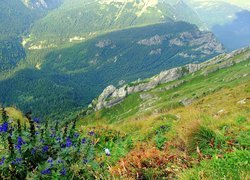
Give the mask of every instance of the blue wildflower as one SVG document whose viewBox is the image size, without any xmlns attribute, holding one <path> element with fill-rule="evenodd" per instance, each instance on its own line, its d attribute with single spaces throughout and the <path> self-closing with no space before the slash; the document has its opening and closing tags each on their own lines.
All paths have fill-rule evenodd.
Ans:
<svg viewBox="0 0 250 180">
<path fill-rule="evenodd" d="M 53 133 L 49 136 L 52 138 L 53 138 L 57 135 Z"/>
<path fill-rule="evenodd" d="M 81 142 L 83 143 L 81 144 L 85 144 L 86 142 L 86 138 L 83 138 Z"/>
<path fill-rule="evenodd" d="M 19 143 L 17 144 L 23 145 L 27 143 L 21 138 L 23 137 L 19 136 L 17 142 Z"/>
<path fill-rule="evenodd" d="M 36 152 L 36 148 L 33 148 L 31 152 L 31 153 L 33 156 Z"/>
<path fill-rule="evenodd" d="M 19 151 L 21 151 L 21 145 L 17 145 L 19 144 L 15 145 L 15 148 Z"/>
<path fill-rule="evenodd" d="M 3 157 L 2 158 L 0 161 L 0 165 L 3 165 L 5 163 L 5 159 L 7 158 Z"/>
<path fill-rule="evenodd" d="M 20 135 L 17 140 L 17 144 L 15 146 L 16 149 L 20 151 L 21 151 L 22 145 L 26 144 L 26 143 L 22 138 Z"/>
<path fill-rule="evenodd" d="M 90 131 L 89 134 L 90 136 L 94 136 L 95 135 L 94 131 Z"/>
<path fill-rule="evenodd" d="M 35 135 L 39 135 L 39 132 L 35 132 Z"/>
<path fill-rule="evenodd" d="M 63 167 L 63 168 L 60 172 L 60 173 L 62 176 L 66 176 L 66 174 L 67 172 L 65 167 Z"/>
<path fill-rule="evenodd" d="M 7 122 L 4 122 L 0 127 L 0 132 L 6 132 L 4 133 L 8 132 L 9 126 Z"/>
<path fill-rule="evenodd" d="M 16 158 L 13 162 L 12 160 L 12 164 L 15 165 L 21 164 L 22 160 L 22 158 Z"/>
<path fill-rule="evenodd" d="M 34 118 L 33 122 L 34 121 L 36 123 L 40 123 L 40 119 L 38 118 Z"/>
<path fill-rule="evenodd" d="M 50 157 L 47 161 L 48 163 L 52 163 L 53 161 L 54 160 Z"/>
<path fill-rule="evenodd" d="M 61 147 L 62 148 L 66 148 L 66 144 L 62 144 Z"/>
<path fill-rule="evenodd" d="M 72 140 L 71 142 L 70 138 L 67 138 L 66 143 L 66 147 L 71 147 L 72 145 Z"/>
<path fill-rule="evenodd" d="M 42 149 L 42 151 L 43 153 L 48 152 L 49 148 L 48 146 L 44 146 Z"/>
<path fill-rule="evenodd" d="M 59 164 L 63 163 L 64 161 L 61 159 L 60 159 L 56 162 Z"/>
<path fill-rule="evenodd" d="M 86 164 L 88 163 L 88 160 L 87 159 L 83 159 L 83 163 Z"/>
<path fill-rule="evenodd" d="M 42 171 L 41 172 L 42 175 L 47 175 L 51 174 L 51 170 L 49 169 L 50 168 L 46 169 Z"/>
<path fill-rule="evenodd" d="M 74 136 L 76 138 L 78 138 L 79 137 L 79 133 L 75 133 Z"/>
<path fill-rule="evenodd" d="M 61 141 L 61 137 L 57 137 L 56 140 L 58 142 L 60 142 Z"/>
</svg>

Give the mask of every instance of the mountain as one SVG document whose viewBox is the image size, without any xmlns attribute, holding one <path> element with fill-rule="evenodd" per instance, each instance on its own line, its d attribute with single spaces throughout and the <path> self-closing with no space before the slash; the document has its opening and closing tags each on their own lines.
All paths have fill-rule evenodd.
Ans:
<svg viewBox="0 0 250 180">
<path fill-rule="evenodd" d="M 177 67 L 169 70 L 163 71 L 159 74 L 148 79 L 136 81 L 128 84 L 126 84 L 119 88 L 117 88 L 112 85 L 108 86 L 97 99 L 93 100 L 92 104 L 90 106 L 96 111 L 107 108 L 111 108 L 116 105 L 122 103 L 129 96 L 138 93 L 138 92 L 144 94 L 144 92 L 154 90 L 151 92 L 155 92 L 154 89 L 160 86 L 159 92 L 163 92 L 172 89 L 174 89 L 184 84 L 189 83 L 187 81 L 179 80 L 188 75 L 196 73 L 197 74 L 201 74 L 207 77 L 209 74 L 234 65 L 240 63 L 243 61 L 249 62 L 250 58 L 250 51 L 249 47 L 244 49 L 240 49 L 229 54 L 224 54 L 216 57 L 208 61 L 204 62 L 200 64 L 189 64 L 181 67 Z M 188 103 L 196 99 L 187 99 L 183 100 L 183 104 Z M 168 86 L 162 87 L 162 85 L 177 80 L 176 84 L 175 82 Z M 146 94 L 144 98 L 149 100 L 151 96 L 146 97 Z M 144 96 L 145 95 L 141 95 L 142 101 Z M 248 74 L 244 74 L 244 76 L 248 76 Z M 149 107 L 145 108 L 148 109 Z"/>
<path fill-rule="evenodd" d="M 0 3 L 0 40 L 19 35 L 27 31 L 31 23 L 34 19 L 32 12 L 27 8 L 24 5 L 20 0 L 10 0 L 12 1 L 6 0 L 2 0 Z"/>
<path fill-rule="evenodd" d="M 0 61 L 0 71 L 4 71 L 10 69 L 14 67 L 18 64 L 20 60 L 26 58 L 25 53 L 26 54 L 25 50 L 22 45 L 21 42 L 22 41 L 20 37 L 23 34 L 27 34 L 30 27 L 30 24 L 35 21 L 34 20 L 36 16 L 32 11 L 25 7 L 21 1 L 17 0 L 2 0 L 0 3 Z"/>
<path fill-rule="evenodd" d="M 57 9 L 48 14 L 48 15 L 36 23 L 31 34 L 31 40 L 37 42 L 50 39 L 68 41 L 64 38 L 72 38 L 76 36 L 83 36 L 85 39 L 94 34 L 99 34 L 105 32 L 132 27 L 143 26 L 151 24 L 162 23 L 167 21 L 171 18 L 177 21 L 183 20 L 193 23 L 202 24 L 198 17 L 194 15 L 195 13 L 187 6 L 183 2 L 178 4 L 173 7 L 166 1 L 150 0 L 130 0 L 126 1 L 114 0 L 65 0 L 63 4 Z M 181 10 L 186 9 L 185 12 Z"/>
<path fill-rule="evenodd" d="M 10 105 L 14 103 L 24 111 L 39 109 L 36 113 L 41 116 L 47 114 L 59 114 L 63 113 L 69 109 L 77 109 L 85 106 L 110 83 L 118 84 L 122 82 L 128 82 L 133 81 L 139 78 L 146 78 L 165 69 L 193 62 L 201 62 L 220 53 L 224 52 L 223 47 L 210 32 L 201 32 L 196 26 L 183 22 L 170 22 L 166 23 L 112 32 L 63 49 L 55 49 L 47 52 L 46 49 L 37 49 L 31 50 L 30 58 L 24 69 L 22 68 L 10 76 L 7 74 L 5 78 L 0 81 L 0 101 Z"/>
</svg>

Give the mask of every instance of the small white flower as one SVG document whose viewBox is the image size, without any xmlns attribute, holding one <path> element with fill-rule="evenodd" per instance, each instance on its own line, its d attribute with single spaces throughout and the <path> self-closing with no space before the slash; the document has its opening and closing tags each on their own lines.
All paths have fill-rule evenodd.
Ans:
<svg viewBox="0 0 250 180">
<path fill-rule="evenodd" d="M 107 148 L 104 149 L 107 156 L 111 156 L 109 155 L 111 154 L 109 149 Z"/>
</svg>

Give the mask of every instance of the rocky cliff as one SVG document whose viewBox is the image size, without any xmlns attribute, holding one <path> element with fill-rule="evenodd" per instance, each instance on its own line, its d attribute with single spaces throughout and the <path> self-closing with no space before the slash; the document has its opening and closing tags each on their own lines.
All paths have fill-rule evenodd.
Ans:
<svg viewBox="0 0 250 180">
<path fill-rule="evenodd" d="M 119 88 L 117 88 L 112 85 L 108 86 L 101 94 L 97 99 L 93 100 L 89 107 L 90 108 L 96 111 L 100 110 L 104 108 L 109 108 L 121 102 L 129 95 L 133 93 L 151 90 L 158 85 L 176 80 L 186 75 L 191 74 L 200 70 L 203 75 L 205 76 L 212 72 L 216 71 L 223 68 L 229 67 L 233 65 L 242 61 L 249 60 L 250 56 L 249 47 L 240 50 L 234 51 L 228 54 L 223 54 L 216 57 L 206 62 L 199 64 L 189 64 L 185 66 L 175 68 L 164 71 L 157 75 L 149 79 L 142 81 L 137 81 L 130 84 L 127 84 Z M 241 53 L 245 53 L 243 52 L 248 52 L 246 58 L 240 59 L 239 57 L 236 61 L 234 57 Z"/>
</svg>

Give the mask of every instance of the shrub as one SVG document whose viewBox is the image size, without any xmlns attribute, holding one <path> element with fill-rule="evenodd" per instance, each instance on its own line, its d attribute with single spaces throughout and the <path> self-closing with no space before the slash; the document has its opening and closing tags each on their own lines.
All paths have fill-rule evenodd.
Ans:
<svg viewBox="0 0 250 180">
<path fill-rule="evenodd" d="M 216 135 L 216 133 L 208 128 L 201 126 L 199 128 L 192 132 L 191 131 L 191 135 L 189 135 L 188 146 L 189 151 L 193 152 L 198 149 L 196 148 L 198 147 L 201 151 L 205 152 L 210 149 L 214 149 L 222 145 L 222 141 L 220 137 Z"/>
<path fill-rule="evenodd" d="M 179 171 L 186 169 L 190 167 L 190 163 L 192 163 L 192 159 L 185 155 L 171 154 L 167 151 L 160 151 L 158 148 L 147 145 L 140 145 L 129 153 L 126 157 L 121 159 L 117 164 L 117 165 L 111 168 L 111 174 L 118 177 L 122 177 L 125 179 L 164 179 L 162 178 L 172 179 L 176 178 Z"/>
</svg>

